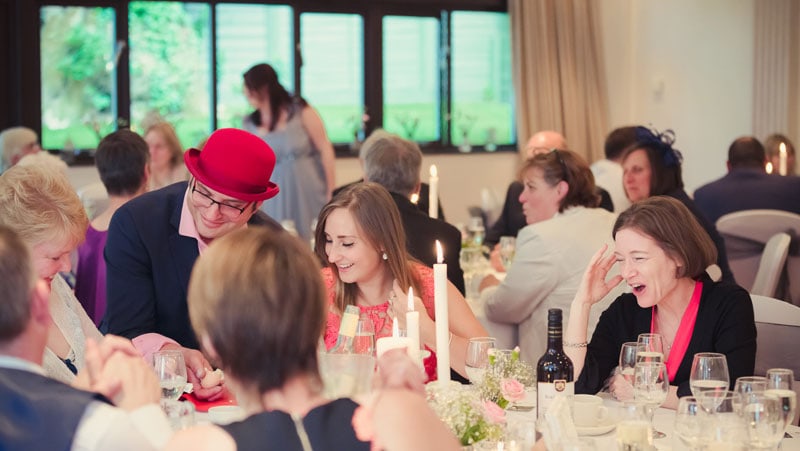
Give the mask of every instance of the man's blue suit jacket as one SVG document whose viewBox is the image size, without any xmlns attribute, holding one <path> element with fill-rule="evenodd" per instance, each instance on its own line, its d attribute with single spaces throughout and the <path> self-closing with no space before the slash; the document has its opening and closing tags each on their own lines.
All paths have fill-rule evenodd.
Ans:
<svg viewBox="0 0 800 451">
<path fill-rule="evenodd" d="M 179 235 L 180 217 L 188 182 L 180 182 L 156 191 L 144 194 L 126 203 L 116 211 L 111 221 L 104 255 L 107 267 L 107 308 L 101 327 L 102 332 L 133 338 L 145 333 L 155 332 L 173 339 L 185 347 L 198 349 L 198 342 L 192 330 L 188 314 L 187 301 L 187 290 L 193 264 L 199 255 L 198 244 L 195 239 Z M 282 230 L 280 224 L 258 211 L 249 221 L 248 225 L 265 225 L 277 231 Z"/>
</svg>

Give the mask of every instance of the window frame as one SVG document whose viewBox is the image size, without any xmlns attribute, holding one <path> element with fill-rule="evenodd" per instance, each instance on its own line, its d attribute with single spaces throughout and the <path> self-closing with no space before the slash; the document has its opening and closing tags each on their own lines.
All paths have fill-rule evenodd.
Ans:
<svg viewBox="0 0 800 451">
<path fill-rule="evenodd" d="M 359 14 L 363 17 L 364 102 L 370 117 L 366 130 L 367 135 L 383 122 L 383 73 L 382 24 L 384 16 L 403 16 L 432 17 L 439 21 L 442 35 L 439 53 L 444 62 L 439 74 L 441 135 L 438 142 L 420 143 L 424 154 L 460 154 L 457 143 L 451 143 L 450 114 L 452 110 L 451 81 L 451 15 L 453 11 L 476 11 L 508 13 L 507 0 L 289 0 L 283 1 L 261 0 L 241 1 L 219 0 L 192 0 L 191 3 L 205 3 L 210 5 L 210 91 L 211 130 L 217 129 L 218 84 L 216 35 L 217 5 L 243 3 L 250 5 L 289 5 L 293 12 L 294 74 L 295 91 L 302 96 L 300 33 L 300 16 L 305 13 L 336 13 Z M 20 123 L 37 124 L 41 133 L 41 59 L 37 50 L 33 59 L 25 49 L 38 49 L 40 45 L 40 8 L 48 6 L 109 7 L 115 11 L 115 39 L 128 43 L 128 0 L 0 0 L 16 2 L 16 20 L 16 24 L 10 32 L 17 35 L 22 44 L 19 49 L 12 48 L 10 60 L 19 63 L 17 71 L 8 75 L 9 86 L 15 83 L 20 89 L 12 90 L 12 100 L 16 100 Z M 113 106 L 117 114 L 117 128 L 130 125 L 130 64 L 127 50 L 120 57 L 115 81 L 116 101 Z M 348 143 L 333 143 L 338 157 L 354 156 Z M 498 145 L 496 151 L 516 151 L 516 142 Z M 484 153 L 484 147 L 477 144 L 470 153 Z M 15 91 L 20 98 L 13 98 Z"/>
</svg>

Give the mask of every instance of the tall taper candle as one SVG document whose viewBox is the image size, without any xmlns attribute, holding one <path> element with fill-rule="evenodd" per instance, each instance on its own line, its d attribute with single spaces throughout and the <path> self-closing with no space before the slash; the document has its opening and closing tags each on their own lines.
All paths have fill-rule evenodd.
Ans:
<svg viewBox="0 0 800 451">
<path fill-rule="evenodd" d="M 779 147 L 779 163 L 778 167 L 779 171 L 779 175 L 783 176 L 787 176 L 787 157 L 788 157 L 785 143 L 782 142 Z"/>
<path fill-rule="evenodd" d="M 447 265 L 443 263 L 443 254 L 442 247 L 438 239 L 436 243 L 437 259 L 437 263 L 433 265 L 434 275 L 435 326 L 436 336 L 437 374 L 438 381 L 450 381 L 450 359 L 449 354 L 450 336 L 448 314 L 447 279 Z"/>
<path fill-rule="evenodd" d="M 414 362 L 421 365 L 420 356 L 420 341 L 419 318 L 419 312 L 415 311 L 413 291 L 413 287 L 409 287 L 408 294 L 408 303 L 406 315 L 407 336 L 410 341 L 408 352 L 409 355 Z"/>
<path fill-rule="evenodd" d="M 429 171 L 430 171 L 429 186 L 429 217 L 438 218 L 438 183 L 439 179 L 436 165 L 431 165 Z"/>
</svg>

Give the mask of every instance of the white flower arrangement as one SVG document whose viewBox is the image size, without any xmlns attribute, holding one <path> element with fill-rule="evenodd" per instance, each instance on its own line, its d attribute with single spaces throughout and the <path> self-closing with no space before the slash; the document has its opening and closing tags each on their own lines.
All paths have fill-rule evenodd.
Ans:
<svg viewBox="0 0 800 451">
<path fill-rule="evenodd" d="M 516 346 L 512 351 L 489 349 L 489 364 L 482 379 L 476 386 L 479 391 L 481 399 L 492 401 L 504 409 L 508 407 L 513 403 L 522 400 L 525 396 L 526 387 L 532 386 L 534 382 L 533 367 L 519 359 L 520 349 Z"/>
<path fill-rule="evenodd" d="M 482 400 L 477 397 L 474 390 L 456 383 L 444 384 L 435 382 L 427 384 L 428 402 L 433 411 L 451 430 L 463 446 L 468 446 L 485 440 L 492 441 L 500 440 L 503 436 L 505 417 L 505 411 L 492 401 Z"/>
</svg>

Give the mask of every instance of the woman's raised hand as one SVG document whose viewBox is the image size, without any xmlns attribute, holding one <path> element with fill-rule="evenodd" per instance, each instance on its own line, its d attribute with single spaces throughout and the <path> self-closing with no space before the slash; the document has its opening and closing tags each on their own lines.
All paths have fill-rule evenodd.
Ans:
<svg viewBox="0 0 800 451">
<path fill-rule="evenodd" d="M 604 298 L 607 294 L 623 280 L 622 275 L 617 275 L 608 280 L 606 278 L 610 270 L 616 262 L 616 258 L 613 253 L 605 254 L 608 249 L 608 245 L 606 244 L 594 254 L 584 274 L 576 295 L 576 299 L 581 299 L 582 303 L 592 305 Z"/>
</svg>

